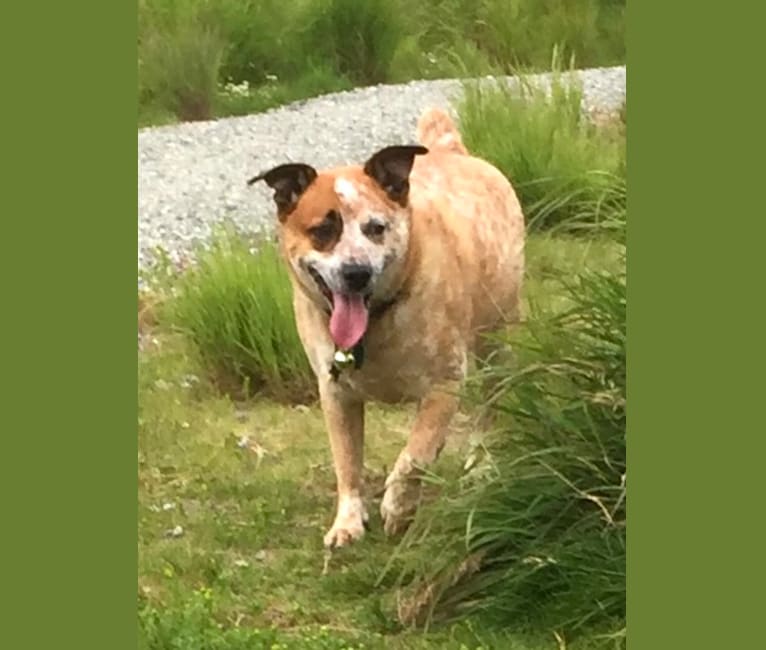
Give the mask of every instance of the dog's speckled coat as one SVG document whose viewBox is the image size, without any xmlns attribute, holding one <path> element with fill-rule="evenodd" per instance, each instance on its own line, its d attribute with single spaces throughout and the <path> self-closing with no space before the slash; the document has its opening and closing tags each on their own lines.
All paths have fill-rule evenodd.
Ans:
<svg viewBox="0 0 766 650">
<path fill-rule="evenodd" d="M 405 526 L 415 507 L 418 493 L 417 468 L 434 461 L 443 445 L 449 424 L 459 404 L 455 395 L 465 377 L 471 353 L 476 350 L 478 334 L 517 319 L 524 266 L 524 216 L 510 182 L 493 166 L 468 154 L 450 117 L 438 108 L 424 112 L 418 126 L 418 138 L 429 152 L 381 151 L 363 167 L 332 168 L 317 174 L 312 168 L 278 173 L 266 179 L 278 197 L 281 248 L 290 268 L 297 328 L 318 382 L 337 475 L 338 509 L 334 524 L 325 537 L 326 546 L 341 546 L 362 536 L 368 516 L 362 498 L 361 472 L 363 463 L 364 401 L 419 401 L 418 414 L 408 442 L 389 475 L 381 508 L 386 533 L 395 532 Z M 362 261 L 373 269 L 370 307 L 395 299 L 379 318 L 371 318 L 364 338 L 365 359 L 361 369 L 344 370 L 335 382 L 329 372 L 336 347 L 328 329 L 330 301 L 308 269 L 312 268 L 333 292 L 338 290 L 341 263 Z M 342 230 L 332 242 L 319 246 L 309 233 L 332 211 L 342 217 Z M 383 235 L 365 235 L 365 225 L 371 220 L 386 224 Z"/>
</svg>

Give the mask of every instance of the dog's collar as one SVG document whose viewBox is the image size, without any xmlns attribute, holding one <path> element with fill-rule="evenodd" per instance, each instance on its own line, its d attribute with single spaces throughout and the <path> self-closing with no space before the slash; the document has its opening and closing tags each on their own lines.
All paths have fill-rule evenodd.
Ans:
<svg viewBox="0 0 766 650">
<path fill-rule="evenodd" d="M 331 363 L 330 374 L 333 380 L 337 381 L 341 371 L 353 365 L 354 369 L 359 369 L 363 365 L 365 354 L 365 342 L 364 337 L 349 351 L 336 350 L 334 357 Z M 405 291 L 401 290 L 387 300 L 374 304 L 370 310 L 369 315 L 370 319 L 376 320 L 383 316 L 403 295 Z M 331 316 L 331 310 L 325 309 L 326 315 Z"/>
</svg>

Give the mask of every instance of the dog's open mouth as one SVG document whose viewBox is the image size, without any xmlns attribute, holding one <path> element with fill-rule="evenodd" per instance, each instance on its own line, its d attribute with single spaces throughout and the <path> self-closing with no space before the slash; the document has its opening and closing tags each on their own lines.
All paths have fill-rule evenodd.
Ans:
<svg viewBox="0 0 766 650">
<path fill-rule="evenodd" d="M 341 350 L 350 350 L 362 339 L 368 327 L 370 294 L 336 292 L 332 291 L 316 269 L 310 267 L 309 272 L 320 290 L 330 304 L 331 310 L 329 329 L 334 342 Z"/>
<path fill-rule="evenodd" d="M 321 292 L 328 301 L 330 306 L 333 304 L 332 293 L 330 289 L 327 284 L 317 270 L 312 266 L 307 266 L 309 273 Z"/>
</svg>

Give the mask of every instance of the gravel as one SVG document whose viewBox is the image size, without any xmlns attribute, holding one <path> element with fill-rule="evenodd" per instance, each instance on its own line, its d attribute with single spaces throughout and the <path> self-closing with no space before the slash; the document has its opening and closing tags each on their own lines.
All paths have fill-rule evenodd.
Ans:
<svg viewBox="0 0 766 650">
<path fill-rule="evenodd" d="M 159 246 L 176 262 L 187 256 L 196 244 L 207 242 L 216 224 L 227 222 L 246 232 L 262 232 L 273 227 L 273 211 L 270 191 L 263 183 L 248 187 L 245 180 L 262 171 L 286 161 L 306 162 L 320 169 L 328 166 L 361 162 L 378 148 L 391 144 L 414 142 L 416 120 L 424 108 L 437 106 L 449 109 L 461 92 L 461 82 L 456 80 L 435 80 L 361 88 L 294 103 L 261 114 L 143 129 L 138 134 L 138 183 L 139 269 L 150 266 Z M 626 71 L 625 66 L 584 70 L 574 73 L 583 85 L 585 110 L 618 110 L 626 97 Z M 549 74 L 535 77 L 544 87 L 549 81 Z M 498 81 L 487 77 L 488 84 Z M 513 84 L 513 78 L 503 78 Z"/>
</svg>

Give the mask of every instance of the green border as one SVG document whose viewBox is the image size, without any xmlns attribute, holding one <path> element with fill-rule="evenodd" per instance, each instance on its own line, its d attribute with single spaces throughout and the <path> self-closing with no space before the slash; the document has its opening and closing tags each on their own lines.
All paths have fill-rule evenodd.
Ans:
<svg viewBox="0 0 766 650">
<path fill-rule="evenodd" d="M 8 648 L 68 648 L 110 650 L 136 647 L 136 208 L 136 9 L 133 3 L 90 2 L 4 4 L 0 14 L 3 81 L 2 147 L 4 156 L 2 251 L 4 349 L 3 374 L 12 391 L 2 393 L 4 566 L 2 576 L 5 598 L 0 646 Z"/>
<path fill-rule="evenodd" d="M 754 229 L 763 229 L 763 201 L 749 197 L 747 190 L 762 192 L 762 160 L 748 161 L 743 149 L 761 153 L 753 138 L 762 120 L 762 102 L 752 97 L 762 78 L 759 49 L 763 19 L 742 14 L 743 2 L 724 6 L 699 3 L 647 3 L 629 2 L 629 84 L 632 105 L 629 135 L 628 371 L 630 400 L 628 458 L 630 481 L 628 576 L 628 638 L 633 649 L 755 648 L 763 645 L 760 574 L 762 537 L 753 530 L 762 520 L 762 453 L 762 417 L 755 417 L 756 427 L 748 423 L 747 407 L 761 405 L 762 376 L 750 378 L 746 367 L 762 369 L 754 354 L 756 342 L 762 339 L 763 320 L 750 313 L 762 303 L 764 240 Z"/>
</svg>

